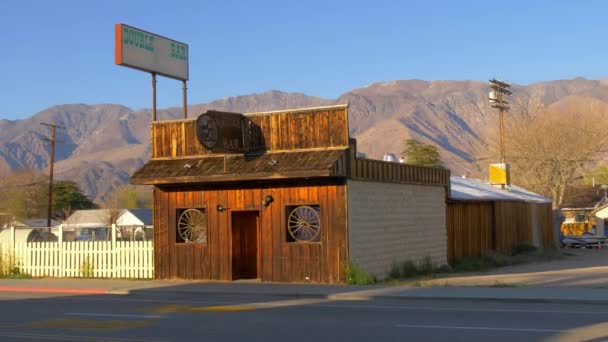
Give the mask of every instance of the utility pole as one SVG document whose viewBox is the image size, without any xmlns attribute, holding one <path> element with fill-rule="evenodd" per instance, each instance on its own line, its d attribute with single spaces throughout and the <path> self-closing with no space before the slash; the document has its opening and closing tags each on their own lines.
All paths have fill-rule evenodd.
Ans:
<svg viewBox="0 0 608 342">
<path fill-rule="evenodd" d="M 498 109 L 499 113 L 499 124 L 500 146 L 500 155 L 501 163 L 505 164 L 504 132 L 504 123 L 503 121 L 504 113 L 510 109 L 509 104 L 504 97 L 513 94 L 508 90 L 511 85 L 505 82 L 493 79 L 489 81 L 490 87 L 493 91 L 489 92 L 489 98 L 490 106 Z"/>
<path fill-rule="evenodd" d="M 51 134 L 50 138 L 45 138 L 42 140 L 50 142 L 50 158 L 49 167 L 50 165 L 49 174 L 49 187 L 48 196 L 47 219 L 47 226 L 50 233 L 51 225 L 52 203 L 53 180 L 54 158 L 55 143 L 59 141 L 55 141 L 56 132 L 56 128 L 60 128 L 65 129 L 65 127 L 53 124 L 47 123 L 41 123 L 41 125 L 47 126 L 51 128 Z"/>
</svg>

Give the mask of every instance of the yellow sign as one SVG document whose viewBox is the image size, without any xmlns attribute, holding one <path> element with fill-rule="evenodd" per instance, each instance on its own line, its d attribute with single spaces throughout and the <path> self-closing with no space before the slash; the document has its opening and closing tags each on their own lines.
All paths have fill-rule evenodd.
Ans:
<svg viewBox="0 0 608 342">
<path fill-rule="evenodd" d="M 489 180 L 490 184 L 495 185 L 510 185 L 510 175 L 509 164 L 490 164 L 489 169 Z"/>
</svg>

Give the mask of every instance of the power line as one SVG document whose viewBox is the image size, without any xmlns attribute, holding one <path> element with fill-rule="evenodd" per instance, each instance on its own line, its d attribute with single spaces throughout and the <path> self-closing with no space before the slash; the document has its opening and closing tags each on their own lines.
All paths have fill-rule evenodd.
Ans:
<svg viewBox="0 0 608 342">
<path fill-rule="evenodd" d="M 501 163 L 505 164 L 504 134 L 504 126 L 503 119 L 504 113 L 510 109 L 509 103 L 505 100 L 505 96 L 513 94 L 507 89 L 511 87 L 508 83 L 494 79 L 489 81 L 491 90 L 492 89 L 494 90 L 489 93 L 489 97 L 490 107 L 499 109 L 499 118 L 500 140 L 500 153 Z"/>
<path fill-rule="evenodd" d="M 51 227 L 52 198 L 53 182 L 54 155 L 55 149 L 55 143 L 60 141 L 55 141 L 56 132 L 56 128 L 60 128 L 65 129 L 65 127 L 53 124 L 47 123 L 40 123 L 51 128 L 51 134 L 50 138 L 45 138 L 42 140 L 50 142 L 50 146 L 49 179 L 48 204 L 47 215 L 47 227 Z"/>
</svg>

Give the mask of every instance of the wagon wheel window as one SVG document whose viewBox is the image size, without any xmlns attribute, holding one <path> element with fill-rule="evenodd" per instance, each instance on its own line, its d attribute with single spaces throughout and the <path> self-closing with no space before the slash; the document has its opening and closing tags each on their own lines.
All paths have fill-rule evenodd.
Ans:
<svg viewBox="0 0 608 342">
<path fill-rule="evenodd" d="M 316 242 L 320 241 L 320 208 L 317 204 L 310 206 L 293 206 L 287 207 L 288 214 L 287 225 L 287 242 Z"/>
<path fill-rule="evenodd" d="M 194 243 L 203 243 L 207 242 L 207 218 L 204 209 L 189 209 L 183 210 L 184 209 L 178 211 L 177 233 L 177 242 Z"/>
</svg>

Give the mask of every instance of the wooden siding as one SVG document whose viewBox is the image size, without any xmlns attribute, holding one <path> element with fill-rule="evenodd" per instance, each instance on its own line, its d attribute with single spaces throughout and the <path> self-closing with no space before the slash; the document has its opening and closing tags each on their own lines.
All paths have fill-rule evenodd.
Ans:
<svg viewBox="0 0 608 342">
<path fill-rule="evenodd" d="M 391 183 L 430 185 L 449 187 L 450 181 L 450 170 L 442 168 L 425 167 L 377 160 L 351 158 L 351 164 L 349 176 L 352 180 L 371 181 Z"/>
<path fill-rule="evenodd" d="M 526 242 L 532 242 L 534 238 L 534 226 L 538 227 L 538 237 L 540 246 L 547 248 L 553 248 L 553 228 L 551 203 L 533 203 L 513 201 L 466 201 L 450 200 L 447 207 L 448 257 L 450 262 L 469 256 L 478 256 L 487 251 L 495 251 L 503 253 L 510 253 L 513 247 L 519 243 Z"/>
<path fill-rule="evenodd" d="M 322 150 L 348 149 L 348 157 L 339 159 L 328 174 L 314 174 L 307 177 L 331 177 L 336 176 L 347 177 L 355 180 L 410 184 L 419 184 L 449 187 L 450 170 L 442 168 L 424 167 L 373 160 L 356 158 L 356 139 L 349 138 L 347 106 L 333 106 L 307 109 L 248 114 L 247 116 L 261 132 L 262 141 L 254 142 L 254 145 L 264 146 L 261 151 L 268 155 L 283 151 L 305 151 L 309 153 Z M 211 158 L 219 156 L 205 149 L 196 137 L 196 119 L 183 120 L 157 121 L 151 124 L 152 160 L 200 158 Z M 177 184 L 184 183 L 174 179 L 145 184 Z M 248 175 L 241 180 L 258 178 L 260 179 L 271 178 L 266 175 Z M 292 175 L 288 178 L 297 178 L 297 175 Z"/>
<path fill-rule="evenodd" d="M 556 248 L 555 243 L 555 233 L 554 229 L 553 212 L 552 204 L 550 203 L 546 204 L 531 204 L 531 208 L 536 211 L 537 215 L 536 218 L 539 225 L 540 235 L 540 239 L 542 247 L 547 249 Z"/>
<path fill-rule="evenodd" d="M 314 149 L 348 147 L 348 112 L 346 106 L 335 106 L 309 109 L 267 113 L 254 113 L 246 115 L 262 131 L 262 141 L 257 142 L 266 152 L 306 149 Z M 159 121 L 151 123 L 152 158 L 173 158 L 203 156 L 211 154 L 198 140 L 196 133 L 196 119 L 187 119 L 183 120 Z"/>
<path fill-rule="evenodd" d="M 227 186 L 156 187 L 154 193 L 154 217 L 155 277 L 162 279 L 207 279 L 230 280 L 232 276 L 231 249 L 231 211 L 254 210 L 260 213 L 260 268 L 257 276 L 263 281 L 327 283 L 342 283 L 346 280 L 344 272 L 348 258 L 346 223 L 346 193 L 344 185 L 328 181 L 312 184 L 287 182 L 254 186 L 243 184 Z M 286 236 L 286 205 L 320 204 L 321 210 L 321 241 L 317 243 L 288 243 Z M 206 208 L 208 220 L 208 243 L 176 244 L 176 211 L 180 208 Z M 261 205 L 263 198 L 270 194 L 275 201 L 265 208 Z M 220 213 L 215 209 L 218 203 L 230 209 Z"/>
<path fill-rule="evenodd" d="M 480 256 L 483 252 L 494 250 L 494 240 L 493 207 L 492 202 L 469 202 L 449 201 L 447 207 L 447 220 L 448 260 L 452 262 L 461 258 L 469 256 Z"/>
</svg>

